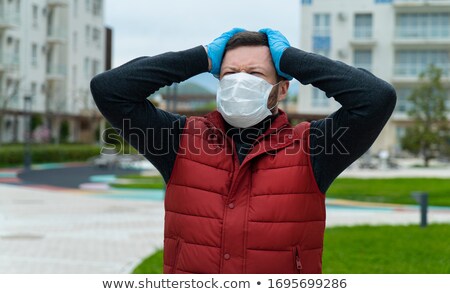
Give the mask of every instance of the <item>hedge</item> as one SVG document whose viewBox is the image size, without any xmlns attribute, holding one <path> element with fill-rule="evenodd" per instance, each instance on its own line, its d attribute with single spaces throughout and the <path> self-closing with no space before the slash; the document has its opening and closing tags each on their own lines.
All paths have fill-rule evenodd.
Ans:
<svg viewBox="0 0 450 294">
<path fill-rule="evenodd" d="M 85 161 L 91 157 L 99 155 L 101 147 L 96 145 L 66 144 L 55 145 L 31 144 L 32 158 L 32 163 L 45 163 L 79 161 Z M 24 145 L 17 144 L 13 145 L 6 145 L 0 146 L 0 166 L 11 166 L 23 164 L 24 158 Z"/>
</svg>

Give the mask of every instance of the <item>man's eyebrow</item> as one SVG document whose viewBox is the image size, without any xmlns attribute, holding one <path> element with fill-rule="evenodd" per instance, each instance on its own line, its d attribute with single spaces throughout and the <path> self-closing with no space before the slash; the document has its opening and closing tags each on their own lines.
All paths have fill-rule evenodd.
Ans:
<svg viewBox="0 0 450 294">
<path fill-rule="evenodd" d="M 233 66 L 224 66 L 223 69 L 237 70 L 237 67 Z"/>
<path fill-rule="evenodd" d="M 253 65 L 255 66 L 249 66 L 244 69 L 248 70 L 264 70 L 266 69 L 262 66 L 258 65 Z M 236 72 L 238 69 L 238 67 L 234 66 L 224 66 L 223 69 L 235 70 Z"/>
</svg>

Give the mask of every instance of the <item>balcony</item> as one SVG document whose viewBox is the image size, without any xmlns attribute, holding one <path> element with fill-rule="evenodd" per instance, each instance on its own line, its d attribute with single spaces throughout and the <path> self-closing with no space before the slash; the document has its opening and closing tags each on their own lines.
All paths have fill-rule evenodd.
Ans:
<svg viewBox="0 0 450 294">
<path fill-rule="evenodd" d="M 423 64 L 394 64 L 394 74 L 392 80 L 393 83 L 400 85 L 416 84 L 419 80 L 419 74 L 427 68 L 427 66 Z M 435 65 L 443 70 L 441 80 L 445 84 L 450 84 L 450 66 L 446 63 L 434 63 Z"/>
<path fill-rule="evenodd" d="M 401 39 L 445 39 L 450 41 L 450 27 L 445 25 L 441 25 L 439 26 L 426 26 L 416 27 L 398 26 L 396 29 L 396 38 Z"/>
<path fill-rule="evenodd" d="M 435 12 L 450 11 L 450 0 L 393 0 L 393 6 L 396 11 L 403 12 Z"/>
<path fill-rule="evenodd" d="M 2 11 L 4 12 L 0 12 L 0 30 L 8 29 L 17 27 L 20 23 L 20 18 L 18 13 L 13 13 L 6 11 Z"/>
<path fill-rule="evenodd" d="M 350 44 L 353 48 L 360 49 L 370 49 L 376 46 L 376 40 L 372 38 L 353 38 L 350 40 Z"/>
<path fill-rule="evenodd" d="M 19 67 L 19 56 L 16 54 L 8 54 L 2 53 L 4 54 L 0 54 L 0 72 L 5 72 L 9 73 L 17 71 Z"/>
<path fill-rule="evenodd" d="M 47 32 L 47 42 L 50 43 L 65 43 L 67 40 L 67 31 L 64 29 L 55 29 L 50 27 Z"/>
<path fill-rule="evenodd" d="M 450 4 L 450 0 L 394 0 L 393 2 L 394 6 L 400 7 L 407 6 L 420 6 L 424 5 L 433 6 L 439 5 L 437 6 L 446 6 Z"/>
<path fill-rule="evenodd" d="M 47 76 L 47 80 L 54 81 L 64 80 L 66 77 L 67 69 L 66 65 L 62 64 L 57 64 L 55 65 L 49 65 L 47 68 L 47 73 L 46 71 Z"/>
<path fill-rule="evenodd" d="M 51 7 L 59 6 L 63 6 L 64 7 L 69 5 L 69 0 L 47 0 L 47 5 Z"/>
</svg>

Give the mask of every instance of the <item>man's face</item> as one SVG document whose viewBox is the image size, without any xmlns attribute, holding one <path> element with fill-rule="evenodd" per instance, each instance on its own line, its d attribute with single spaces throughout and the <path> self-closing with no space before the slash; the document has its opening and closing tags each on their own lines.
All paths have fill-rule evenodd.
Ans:
<svg viewBox="0 0 450 294">
<path fill-rule="evenodd" d="M 273 63 L 269 47 L 265 46 L 244 46 L 236 48 L 227 51 L 224 56 L 221 67 L 220 75 L 220 79 L 227 75 L 235 73 L 244 72 L 262 78 L 273 85 L 277 83 L 277 77 L 276 70 Z M 289 85 L 288 81 L 282 80 L 278 86 L 274 87 L 270 96 L 269 95 L 268 107 L 271 108 L 279 101 L 286 97 Z M 277 109 L 276 108 L 271 112 L 276 113 Z"/>
</svg>

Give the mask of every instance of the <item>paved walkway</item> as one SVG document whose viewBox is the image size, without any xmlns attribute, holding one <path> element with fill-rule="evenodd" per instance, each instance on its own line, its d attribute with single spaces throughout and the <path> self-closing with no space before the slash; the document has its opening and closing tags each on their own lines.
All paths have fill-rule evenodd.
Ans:
<svg viewBox="0 0 450 294">
<path fill-rule="evenodd" d="M 0 273 L 129 273 L 140 260 L 162 246 L 163 222 L 163 201 L 138 201 L 118 200 L 95 197 L 95 194 L 83 192 L 79 190 L 67 190 L 51 191 L 44 189 L 20 187 L 0 184 Z"/>
<path fill-rule="evenodd" d="M 0 184 L 0 273 L 129 273 L 144 258 L 162 246 L 163 236 L 163 204 L 162 200 L 150 201 L 138 197 L 134 200 L 116 199 L 113 194 L 110 199 L 105 191 L 90 192 L 77 189 L 67 189 L 61 188 L 49 190 L 48 187 L 28 187 Z M 328 201 L 327 216 L 327 226 L 366 224 L 417 224 L 419 220 L 419 213 L 416 207 L 402 206 L 375 206 L 351 203 L 347 201 Z M 430 209 L 429 218 L 430 222 L 441 222 L 450 223 L 450 209 Z"/>
</svg>

